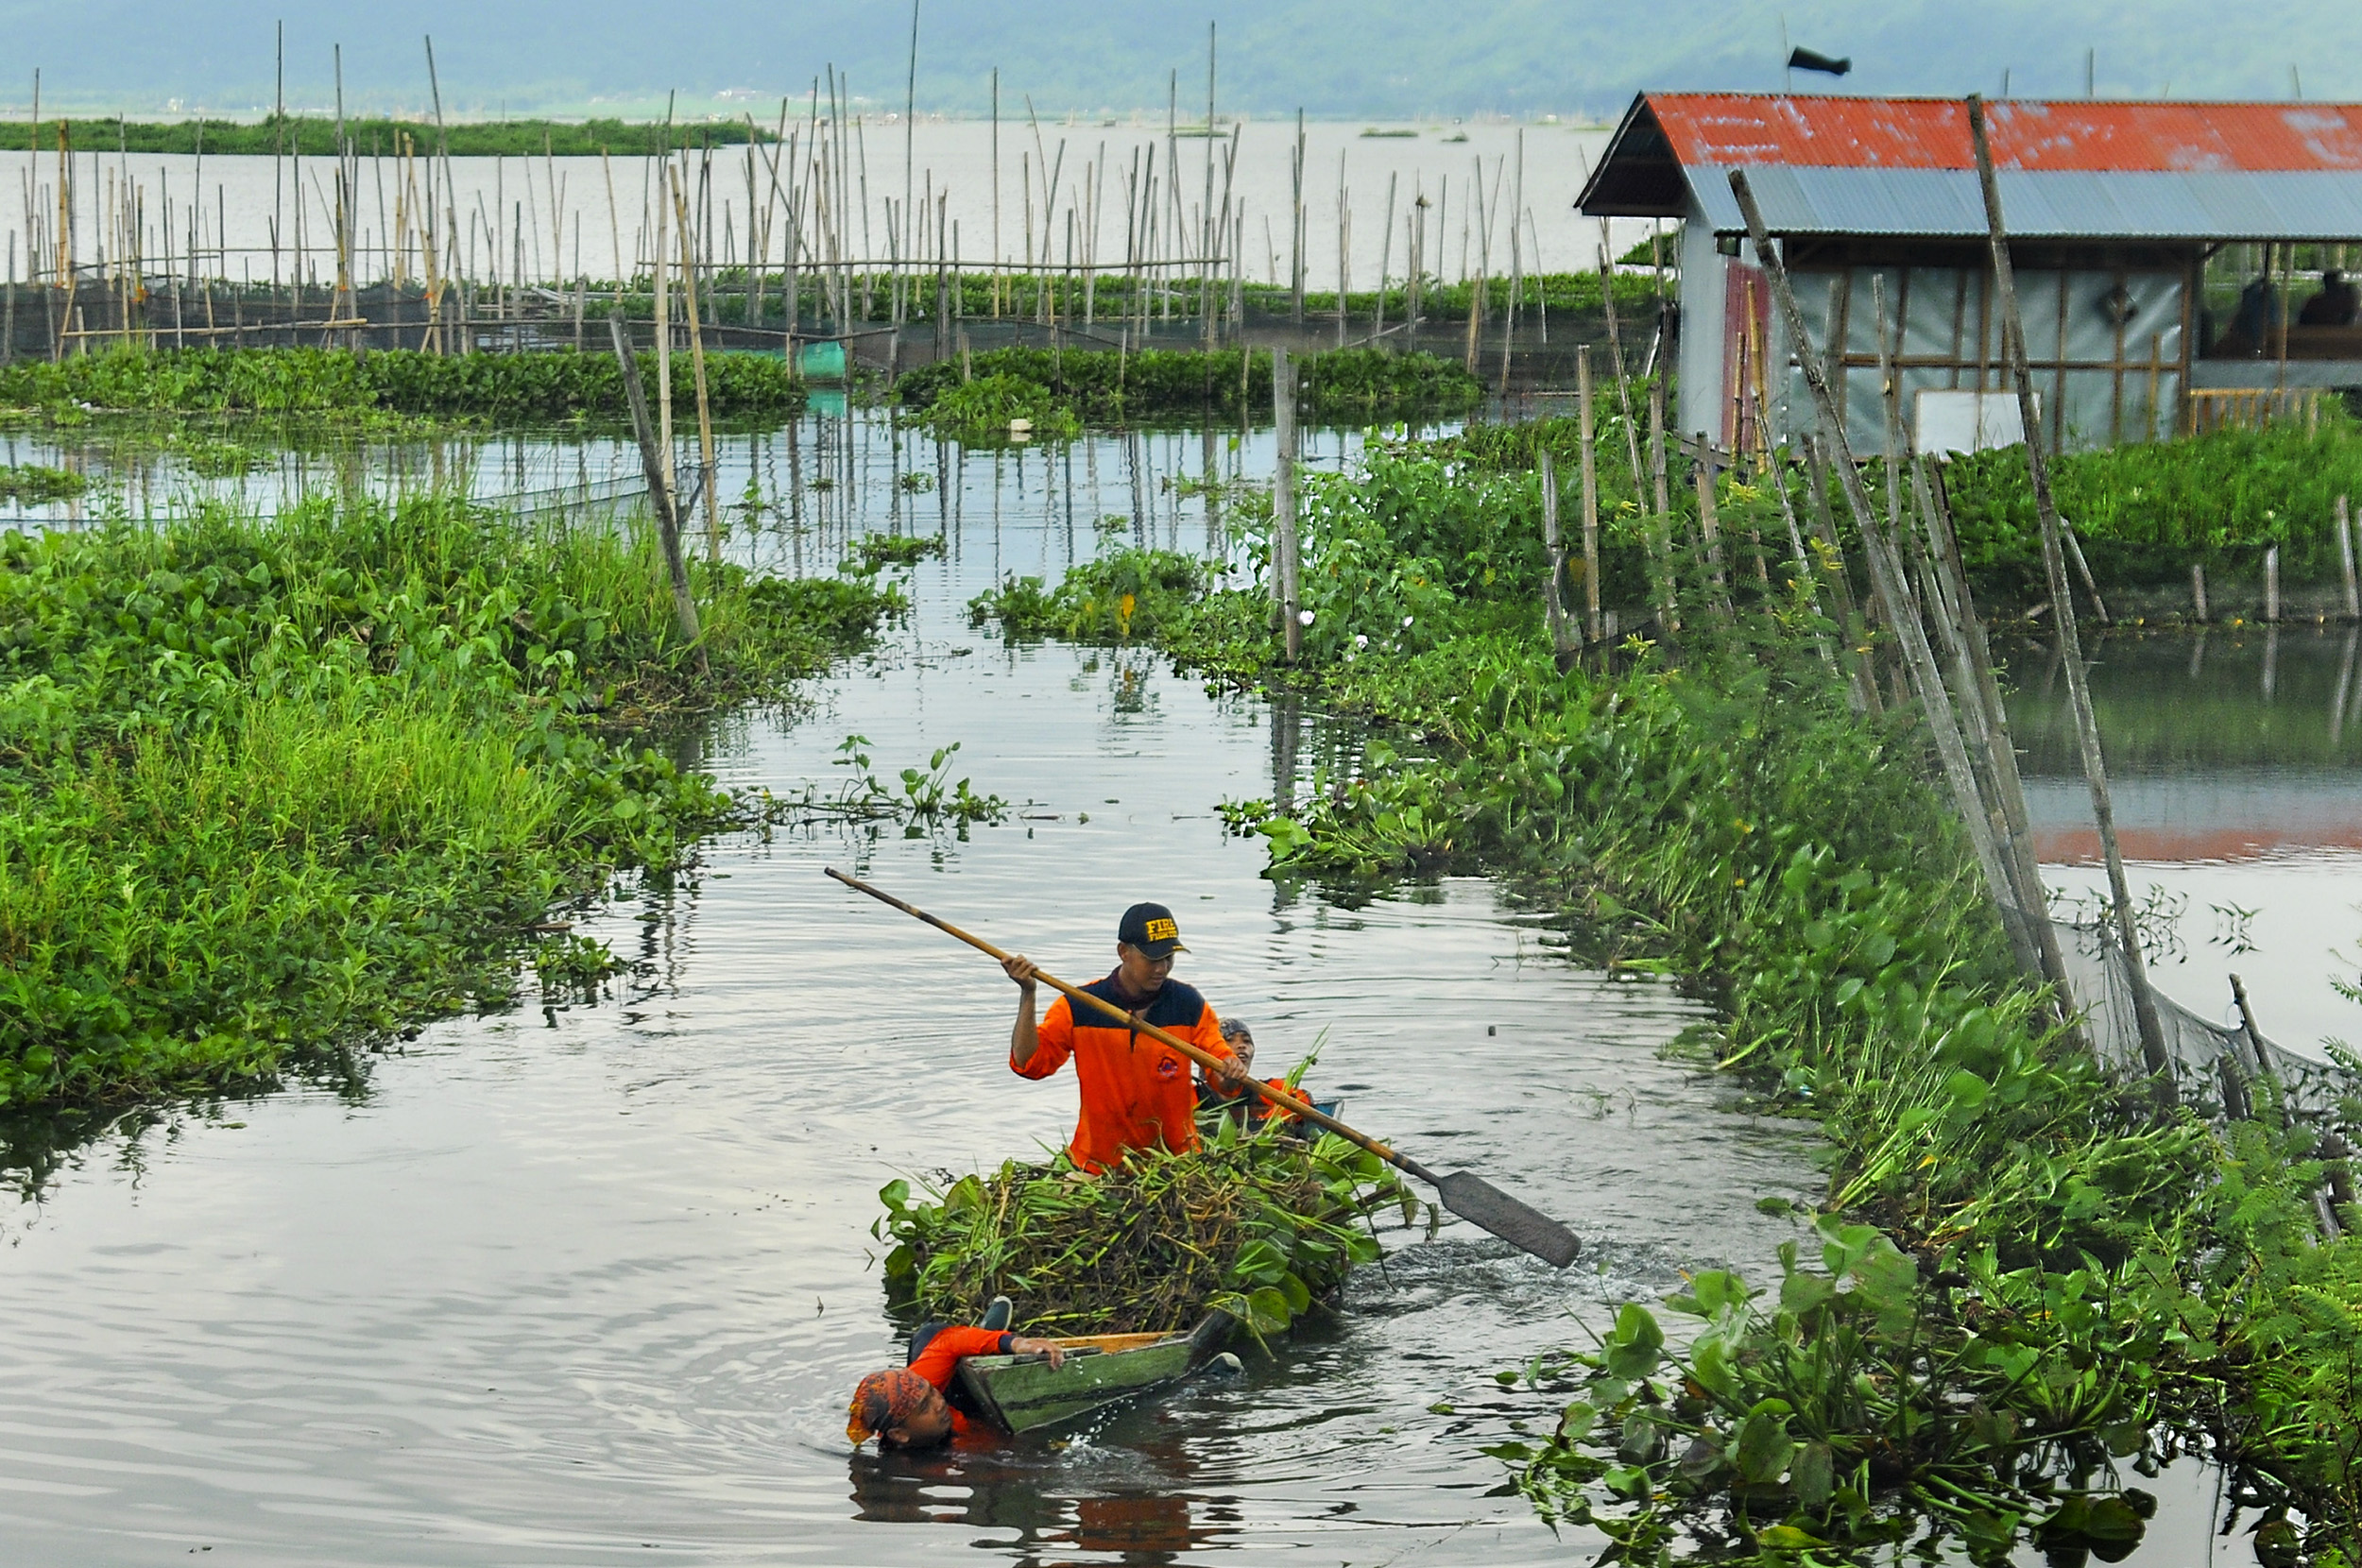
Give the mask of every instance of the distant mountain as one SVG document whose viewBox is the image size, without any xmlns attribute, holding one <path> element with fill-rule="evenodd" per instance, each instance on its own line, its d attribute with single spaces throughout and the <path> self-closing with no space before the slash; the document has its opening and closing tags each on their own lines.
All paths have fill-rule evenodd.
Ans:
<svg viewBox="0 0 2362 1568">
<path fill-rule="evenodd" d="M 1204 116 L 1207 22 L 1220 26 L 1218 98 L 1223 111 L 1374 118 L 1504 113 L 1614 116 L 1639 86 L 1778 90 L 1790 43 L 1854 61 L 1848 77 L 1797 75 L 1798 90 L 1950 94 L 2008 84 L 2018 95 L 2080 95 L 2090 49 L 2100 95 L 2362 97 L 2362 5 L 2303 0 L 2251 16 L 2199 0 L 1988 0 L 1977 5 L 1825 0 L 1660 0 L 1653 5 L 1589 6 L 1531 0 L 1448 7 L 1405 0 L 1211 0 L 1187 7 L 1125 0 L 1042 0 L 1020 6 L 967 0 L 920 0 L 916 99 L 922 112 L 980 112 L 996 65 L 1005 108 L 1020 112 L 1027 94 L 1041 112 L 1162 111 L 1173 77 L 1184 118 Z M 659 114 L 672 89 L 686 114 L 775 112 L 780 95 L 801 95 L 832 61 L 873 112 L 899 107 L 906 93 L 911 11 L 904 0 L 710 0 L 654 9 L 608 0 L 505 0 L 492 5 L 424 0 L 404 8 L 275 7 L 248 0 L 0 0 L 0 29 L 12 67 L 0 101 L 22 112 L 38 65 L 45 102 L 77 110 L 260 111 L 273 100 L 274 21 L 287 13 L 285 82 L 290 107 L 329 109 L 334 96 L 332 45 L 341 43 L 348 108 L 421 111 L 430 97 L 422 34 L 433 34 L 446 111 L 478 118 L 514 112 Z"/>
</svg>

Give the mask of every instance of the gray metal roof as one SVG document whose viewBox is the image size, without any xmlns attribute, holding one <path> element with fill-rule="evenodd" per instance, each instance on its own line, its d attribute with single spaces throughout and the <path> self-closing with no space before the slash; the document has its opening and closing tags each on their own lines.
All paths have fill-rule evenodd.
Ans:
<svg viewBox="0 0 2362 1568">
<path fill-rule="evenodd" d="M 1997 174 L 2008 230 L 2014 239 L 2235 241 L 2362 238 L 2362 172 L 2003 170 Z M 1764 164 L 1746 169 L 1769 230 L 1775 234 L 1982 237 L 1988 232 L 1977 177 L 1973 170 Z M 1716 233 L 1737 233 L 1745 230 L 1723 165 L 1685 165 L 1681 171 Z"/>
</svg>

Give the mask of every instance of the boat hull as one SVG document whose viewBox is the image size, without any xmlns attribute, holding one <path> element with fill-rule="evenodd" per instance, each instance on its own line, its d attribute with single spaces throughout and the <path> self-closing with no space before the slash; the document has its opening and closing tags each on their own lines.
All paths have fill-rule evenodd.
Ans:
<svg viewBox="0 0 2362 1568">
<path fill-rule="evenodd" d="M 967 1356 L 958 1365 L 962 1389 L 978 1412 L 1004 1431 L 1022 1434 L 1072 1422 L 1120 1401 L 1150 1393 L 1180 1381 L 1222 1350 L 1233 1320 L 1214 1312 L 1189 1334 L 1080 1337 L 1053 1340 L 1068 1351 L 1062 1367 L 1053 1369 L 1044 1355 Z"/>
</svg>

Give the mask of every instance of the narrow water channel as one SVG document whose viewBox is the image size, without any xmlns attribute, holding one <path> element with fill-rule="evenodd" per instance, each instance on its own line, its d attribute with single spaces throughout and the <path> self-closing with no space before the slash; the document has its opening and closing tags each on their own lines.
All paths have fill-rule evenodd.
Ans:
<svg viewBox="0 0 2362 1568">
<path fill-rule="evenodd" d="M 1056 574 L 1130 497 L 1081 499 L 1036 455 L 967 459 L 950 497 L 898 490 L 883 433 L 806 428 L 806 446 L 850 439 L 803 549 L 863 527 L 949 528 L 952 549 L 916 571 L 914 623 L 821 685 L 806 711 L 725 720 L 698 742 L 700 759 L 735 786 L 830 785 L 836 743 L 858 732 L 884 772 L 959 741 L 958 772 L 1022 805 L 1012 822 L 958 839 L 785 834 L 719 840 L 676 887 L 636 889 L 588 927 L 645 964 L 611 999 L 442 1025 L 376 1068 L 364 1097 L 301 1089 L 98 1139 L 1 1222 L 1 1525 L 15 1560 L 146 1564 L 210 1547 L 213 1561 L 271 1563 L 929 1562 L 973 1551 L 1014 1561 L 1278 1558 L 1309 1547 L 1342 1561 L 1544 1561 L 1567 1554 L 1477 1449 L 1544 1408 L 1492 1376 L 1581 1333 L 1570 1314 L 1673 1287 L 1684 1268 L 1762 1265 L 1787 1227 L 1755 1212 L 1756 1197 L 1812 1190 L 1803 1135 L 1722 1111 L 1720 1090 L 1655 1054 L 1696 1011 L 1669 988 L 1577 972 L 1478 881 L 1454 881 L 1350 910 L 1263 880 L 1260 843 L 1226 840 L 1214 804 L 1272 790 L 1274 718 L 1258 702 L 1211 697 L 1145 656 L 1005 647 L 966 626 L 964 602 L 1005 570 Z M 915 1461 L 848 1456 L 842 1407 L 861 1372 L 899 1358 L 874 1270 L 875 1190 L 893 1176 L 971 1169 L 1061 1142 L 1074 1109 L 1071 1082 L 1025 1084 L 1002 1065 L 1013 990 L 988 963 L 820 877 L 838 862 L 1079 979 L 1111 963 L 1115 914 L 1149 895 L 1180 912 L 1191 980 L 1257 1027 L 1266 1058 L 1324 1045 L 1315 1079 L 1358 1119 L 1443 1166 L 1478 1168 L 1576 1224 L 1591 1250 L 1561 1276 L 1462 1226 L 1390 1235 L 1387 1265 L 1358 1275 L 1342 1310 L 1230 1382 L 1204 1382 L 1062 1440 Z M 1143 484 L 1140 526 L 1202 545 L 1208 520 L 1165 479 Z M 1158 460 L 1109 441 L 1074 455 L 1077 473 Z M 774 522 L 751 546 L 782 560 L 798 544 Z M 1174 467 L 1203 458 L 1195 435 L 1172 442 Z"/>
<path fill-rule="evenodd" d="M 959 741 L 954 772 L 1018 803 L 1006 825 L 916 838 L 827 829 L 720 839 L 672 886 L 634 886 L 583 926 L 640 964 L 608 997 L 436 1026 L 349 1096 L 312 1088 L 116 1127 L 0 1215 L 0 1532 L 10 1562 L 463 1564 L 1298 1561 L 1504 1564 L 1590 1560 L 1583 1536 L 1545 1530 L 1480 1448 L 1556 1411 L 1494 1381 L 1627 1298 L 1659 1296 L 1698 1267 L 1764 1275 L 1788 1228 L 1754 1201 L 1818 1191 L 1806 1132 L 1729 1113 L 1720 1088 L 1658 1056 L 1698 1011 L 1669 988 L 1577 971 L 1481 880 L 1448 880 L 1351 908 L 1263 878 L 1260 842 L 1226 838 L 1215 804 L 1273 793 L 1275 758 L 1311 758 L 1338 738 L 1246 698 L 1211 696 L 1147 654 L 1007 646 L 966 624 L 966 600 L 1010 571 L 1051 578 L 1110 540 L 1219 548 L 1221 523 L 1191 479 L 1267 470 L 1268 444 L 1193 433 L 1090 440 L 1062 453 L 965 454 L 906 445 L 870 418 L 830 412 L 726 444 L 719 493 L 758 503 L 734 520 L 731 548 L 769 569 L 820 571 L 865 530 L 943 534 L 947 552 L 913 572 L 914 620 L 787 713 L 735 714 L 683 744 L 729 784 L 781 793 L 837 780 L 836 746 L 855 733 L 885 774 Z M 1587 1255 L 1562 1276 L 1463 1226 L 1387 1234 L 1388 1257 L 1276 1355 L 1061 1437 L 916 1459 L 847 1454 L 843 1402 L 861 1372 L 900 1359 L 877 1279 L 876 1189 L 892 1178 L 980 1168 L 1062 1142 L 1074 1110 L 1070 1080 L 1028 1085 L 1002 1065 L 1012 988 L 974 954 L 822 878 L 839 863 L 1079 980 L 1110 963 L 1116 912 L 1140 896 L 1172 904 L 1190 947 L 1185 976 L 1256 1028 L 1267 1062 L 1322 1046 L 1313 1080 L 1357 1120 L 1445 1168 L 1474 1167 L 1576 1225 Z M 2151 1484 L 2164 1503 L 2137 1565 L 2248 1561 L 2243 1542 L 2214 1539 L 2212 1476 L 2190 1467 Z M 482 494 L 606 459 L 597 442 L 498 445 Z M 192 476 L 164 469 L 127 491 L 185 498 Z M 1323 461 L 1350 461 L 1357 440 L 1321 436 Z M 296 488 L 282 462 L 249 503 Z"/>
</svg>

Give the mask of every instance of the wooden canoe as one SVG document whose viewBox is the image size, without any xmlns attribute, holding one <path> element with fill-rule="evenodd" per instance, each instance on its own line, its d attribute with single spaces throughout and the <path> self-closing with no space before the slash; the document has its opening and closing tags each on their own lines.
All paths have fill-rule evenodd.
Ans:
<svg viewBox="0 0 2362 1568">
<path fill-rule="evenodd" d="M 1065 1350 L 1064 1365 L 1053 1371 L 1044 1355 L 967 1356 L 959 1363 L 960 1385 L 974 1411 L 1007 1432 L 1021 1433 L 1073 1421 L 1119 1401 L 1151 1392 L 1176 1383 L 1220 1353 L 1234 1321 L 1226 1313 L 1209 1313 L 1190 1334 L 1131 1334 L 1053 1338 Z"/>
</svg>

